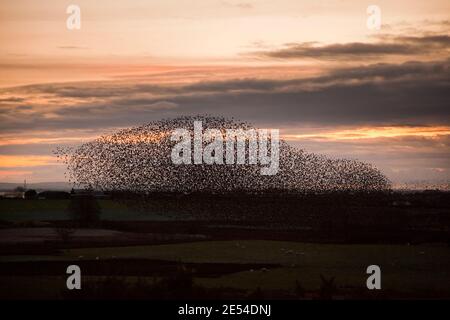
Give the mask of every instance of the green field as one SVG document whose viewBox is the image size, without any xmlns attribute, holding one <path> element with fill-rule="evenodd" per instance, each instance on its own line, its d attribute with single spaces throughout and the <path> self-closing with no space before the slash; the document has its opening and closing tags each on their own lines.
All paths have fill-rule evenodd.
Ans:
<svg viewBox="0 0 450 320">
<path fill-rule="evenodd" d="M 24 235 L 21 243 L 12 249 L 5 246 L 5 254 L 0 256 L 0 285 L 13 297 L 59 298 L 65 287 L 65 264 L 79 263 L 89 267 L 82 281 L 101 282 L 104 276 L 116 277 L 125 282 L 138 280 L 150 283 L 156 279 L 163 280 L 177 275 L 179 265 L 191 269 L 194 283 L 213 292 L 219 287 L 249 293 L 260 289 L 279 297 L 287 293 L 292 295 L 299 283 L 310 295 L 318 294 L 323 283 L 321 275 L 328 279 L 334 277 L 342 297 L 360 297 L 360 293 L 367 294 L 366 281 L 367 277 L 366 270 L 369 265 L 379 265 L 382 272 L 382 293 L 394 297 L 435 297 L 450 298 L 450 251 L 445 237 L 432 234 L 429 238 L 424 238 L 432 232 L 439 231 L 445 236 L 445 230 L 436 229 L 445 217 L 442 213 L 419 210 L 424 218 L 406 233 L 401 227 L 418 218 L 414 211 L 399 208 L 380 217 L 390 226 L 390 219 L 399 217 L 394 229 L 383 229 L 383 224 L 379 225 L 373 241 L 350 241 L 354 238 L 336 237 L 345 240 L 332 243 L 321 243 L 332 231 L 326 219 L 320 206 L 314 213 L 319 223 L 313 225 L 316 229 L 300 223 L 297 229 L 278 229 L 276 224 L 269 224 L 260 229 L 252 225 L 224 225 L 209 221 L 185 221 L 172 215 L 164 215 L 157 212 L 143 213 L 111 200 L 98 200 L 102 210 L 101 219 L 120 222 L 105 222 L 95 227 L 123 233 L 121 242 L 114 242 L 115 238 L 102 242 L 75 237 L 68 243 L 62 243 L 60 238 L 42 238 L 48 242 L 31 241 Z M 70 219 L 67 209 L 70 200 L 23 200 L 1 199 L 0 204 L 0 221 L 12 221 L 3 224 L 5 237 L 31 227 L 23 225 L 22 221 L 51 221 L 44 224 L 49 230 L 65 223 L 54 221 Z M 142 237 L 160 233 L 178 239 L 176 243 L 149 240 L 141 241 Z M 183 234 L 202 235 L 209 241 L 183 242 L 176 237 Z M 359 231 L 359 224 L 352 224 L 351 231 Z M 421 229 L 422 222 L 435 219 Z M 401 220 L 406 211 L 411 219 Z M 128 242 L 134 236 L 141 242 Z M 349 231 L 336 229 L 336 233 Z M 421 244 L 408 246 L 409 242 Z M 170 220 L 159 223 L 155 220 Z M 399 235 L 396 230 L 405 232 Z M 432 245 L 427 239 L 433 239 Z"/>
<path fill-rule="evenodd" d="M 179 244 L 127 247 L 92 248 L 65 250 L 61 256 L 33 256 L 9 257 L 10 261 L 63 260 L 96 260 L 132 258 L 167 260 L 189 263 L 264 263 L 281 265 L 271 269 L 249 270 L 221 276 L 216 278 L 196 278 L 196 282 L 207 287 L 232 287 L 241 289 L 252 290 L 257 288 L 273 290 L 293 290 L 296 281 L 300 282 L 305 289 L 317 290 L 321 284 L 320 275 L 327 277 L 336 277 L 337 286 L 348 288 L 364 288 L 367 277 L 365 268 L 372 264 L 380 265 L 382 272 L 382 286 L 384 290 L 400 292 L 414 292 L 443 294 L 447 296 L 450 294 L 450 251 L 445 245 L 420 245 L 416 246 L 400 245 L 350 245 L 316 244 L 276 241 L 266 241 L 253 240 L 249 241 L 210 241 Z"/>
<path fill-rule="evenodd" d="M 336 276 L 336 281 L 342 285 L 358 287 L 365 285 L 367 265 L 376 264 L 382 268 L 384 289 L 420 290 L 433 291 L 448 291 L 450 280 L 450 250 L 445 246 L 372 245 L 355 245 L 311 244 L 276 241 L 213 241 L 170 245 L 111 248 L 98 248 L 70 250 L 66 251 L 64 256 L 74 258 L 81 256 L 85 258 L 107 258 L 113 256 L 120 258 L 146 258 L 187 262 L 257 263 L 267 263 L 280 264 L 284 267 L 266 271 L 256 270 L 237 273 L 216 279 L 203 279 L 203 283 L 216 286 L 232 285 L 239 288 L 257 288 L 284 289 L 292 287 L 297 279 L 307 288 L 314 288 L 320 286 L 320 274 L 327 276 Z"/>
</svg>

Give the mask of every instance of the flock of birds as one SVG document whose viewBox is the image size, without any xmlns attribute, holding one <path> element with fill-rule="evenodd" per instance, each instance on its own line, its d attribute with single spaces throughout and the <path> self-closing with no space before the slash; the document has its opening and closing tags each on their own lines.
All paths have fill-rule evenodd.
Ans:
<svg viewBox="0 0 450 320">
<path fill-rule="evenodd" d="M 209 192 L 214 193 L 279 191 L 309 193 L 344 191 L 368 192 L 390 189 L 390 182 L 382 173 L 370 164 L 354 160 L 332 159 L 294 148 L 281 139 L 279 149 L 279 170 L 276 175 L 266 176 L 260 174 L 260 165 L 237 164 L 211 165 L 206 164 L 174 165 L 171 158 L 172 147 L 178 142 L 170 140 L 172 130 L 183 128 L 193 131 L 193 121 L 202 121 L 204 129 L 219 129 L 225 134 L 225 129 L 249 129 L 253 127 L 248 123 L 220 117 L 200 116 L 185 116 L 157 121 L 141 126 L 121 130 L 113 134 L 104 136 L 74 148 L 59 147 L 54 153 L 67 165 L 68 179 L 75 184 L 103 191 L 123 191 L 141 193 L 164 192 Z"/>
</svg>

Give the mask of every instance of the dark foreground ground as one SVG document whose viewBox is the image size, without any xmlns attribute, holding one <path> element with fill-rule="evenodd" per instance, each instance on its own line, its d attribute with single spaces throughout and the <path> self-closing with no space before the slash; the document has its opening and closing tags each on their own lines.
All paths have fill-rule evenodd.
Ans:
<svg viewBox="0 0 450 320">
<path fill-rule="evenodd" d="M 132 199 L 116 196 L 111 199 L 98 200 L 102 209 L 101 220 L 87 226 L 81 226 L 68 215 L 67 208 L 71 200 L 0 200 L 0 298 L 5 299 L 90 299 L 105 298 L 128 299 L 173 299 L 177 298 L 204 299 L 249 299 L 256 298 L 279 299 L 344 299 L 367 298 L 381 299 L 450 298 L 450 222 L 450 195 L 441 191 L 415 193 L 297 195 L 288 194 L 240 195 L 191 195 L 155 194 L 145 199 Z M 379 265 L 382 271 L 382 290 L 371 291 L 366 288 L 366 267 L 373 264 Z M 80 266 L 82 273 L 82 290 L 66 290 L 66 267 L 72 264 Z"/>
</svg>

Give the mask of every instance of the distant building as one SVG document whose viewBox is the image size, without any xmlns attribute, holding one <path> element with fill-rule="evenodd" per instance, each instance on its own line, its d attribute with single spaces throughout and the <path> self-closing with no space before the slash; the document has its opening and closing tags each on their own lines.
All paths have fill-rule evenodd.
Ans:
<svg viewBox="0 0 450 320">
<path fill-rule="evenodd" d="M 24 192 L 22 191 L 8 191 L 6 192 L 2 192 L 0 193 L 0 197 L 8 199 L 23 199 L 24 197 Z"/>
<path fill-rule="evenodd" d="M 38 192 L 37 198 L 40 199 L 70 199 L 70 193 L 63 191 L 44 191 L 39 193 Z"/>
</svg>

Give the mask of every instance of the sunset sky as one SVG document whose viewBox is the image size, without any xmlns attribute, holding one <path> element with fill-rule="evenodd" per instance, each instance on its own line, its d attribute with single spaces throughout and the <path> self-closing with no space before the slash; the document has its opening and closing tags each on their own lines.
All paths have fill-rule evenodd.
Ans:
<svg viewBox="0 0 450 320">
<path fill-rule="evenodd" d="M 308 151 L 339 157 L 354 158 L 373 163 L 396 184 L 424 181 L 439 184 L 449 184 L 450 175 L 450 0 L 410 1 L 302 0 L 156 0 L 86 1 L 15 0 L 0 2 L 0 182 L 23 182 L 65 181 L 64 168 L 51 153 L 58 146 L 77 145 L 118 129 L 178 115 L 211 114 L 247 120 L 259 127 L 279 128 L 282 136 L 291 143 Z M 81 30 L 68 30 L 66 9 L 72 3 L 81 8 Z M 366 24 L 368 6 L 374 4 L 381 8 L 381 30 L 369 30 Z"/>
</svg>

